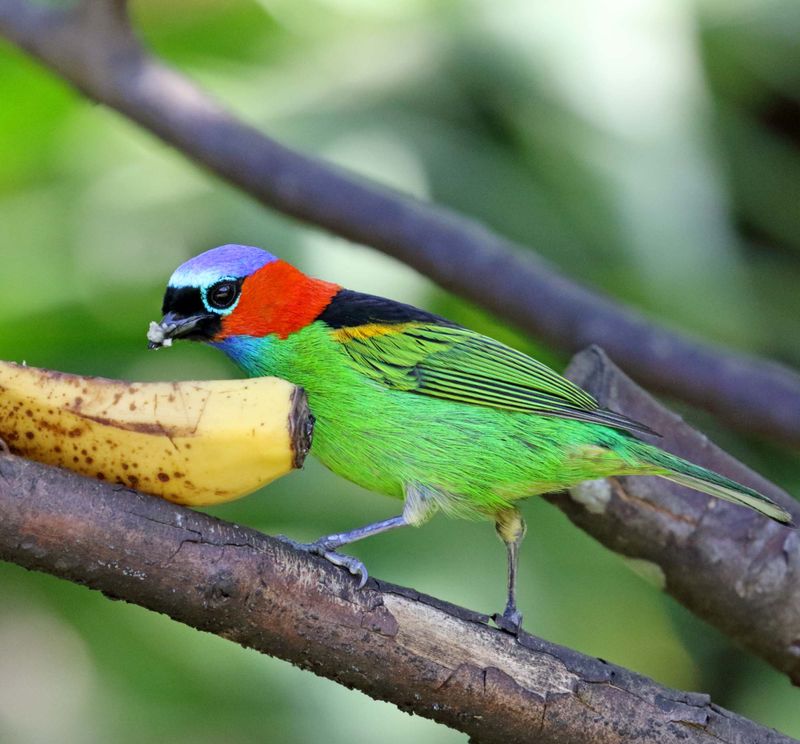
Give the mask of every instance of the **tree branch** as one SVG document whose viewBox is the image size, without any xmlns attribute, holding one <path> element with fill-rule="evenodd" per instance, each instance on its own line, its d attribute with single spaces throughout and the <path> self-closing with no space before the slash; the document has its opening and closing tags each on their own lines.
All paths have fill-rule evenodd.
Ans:
<svg viewBox="0 0 800 744">
<path fill-rule="evenodd" d="M 691 610 L 789 675 L 794 684 L 800 685 L 800 533 L 769 520 L 756 513 L 655 477 L 622 477 L 582 484 L 569 494 L 547 495 L 572 521 L 615 552 L 648 562 L 654 576 L 663 579 L 663 588 Z M 574 357 L 566 375 L 597 397 L 601 404 L 620 411 L 665 435 L 656 441 L 659 446 L 759 490 L 788 510 L 799 523 L 800 505 L 786 493 L 727 454 L 627 378 L 598 347 L 590 348 Z"/>
<path fill-rule="evenodd" d="M 20 0 L 0 0 L 0 33 L 39 59 L 90 97 L 120 111 L 204 167 L 232 183 L 266 205 L 397 257 L 451 290 L 478 303 L 559 348 L 574 352 L 593 342 L 600 345 L 641 383 L 709 410 L 734 426 L 800 446 L 800 375 L 780 365 L 708 346 L 651 322 L 637 312 L 565 278 L 545 262 L 466 217 L 389 192 L 341 170 L 281 146 L 235 118 L 185 78 L 148 55 L 137 42 L 128 23 L 123 0 L 83 0 L 74 11 L 61 11 Z"/>
<path fill-rule="evenodd" d="M 347 573 L 275 539 L 156 498 L 7 455 L 0 455 L 0 558 L 80 583 L 271 655 L 472 735 L 476 742 L 597 743 L 713 744 L 757 741 L 761 744 L 784 744 L 792 740 L 713 705 L 706 695 L 669 690 L 637 674 L 522 633 L 518 637 L 487 626 L 484 616 L 372 579 L 362 591 Z"/>
</svg>

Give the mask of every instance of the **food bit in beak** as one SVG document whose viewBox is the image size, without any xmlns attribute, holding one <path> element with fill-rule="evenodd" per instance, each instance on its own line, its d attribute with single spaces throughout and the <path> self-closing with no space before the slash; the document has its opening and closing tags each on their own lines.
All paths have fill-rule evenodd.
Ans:
<svg viewBox="0 0 800 744">
<path fill-rule="evenodd" d="M 169 335 L 172 327 L 168 326 L 152 321 L 149 326 L 147 334 L 147 338 L 149 342 L 148 349 L 159 349 L 163 347 L 170 347 L 173 342 L 173 338 Z"/>
</svg>

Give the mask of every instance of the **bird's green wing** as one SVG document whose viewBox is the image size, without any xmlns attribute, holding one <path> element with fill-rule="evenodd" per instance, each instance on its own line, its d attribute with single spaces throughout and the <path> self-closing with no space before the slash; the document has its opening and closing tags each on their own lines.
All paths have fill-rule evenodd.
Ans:
<svg viewBox="0 0 800 744">
<path fill-rule="evenodd" d="M 332 330 L 348 359 L 360 372 L 387 387 L 474 405 L 574 419 L 601 424 L 642 434 L 654 434 L 648 428 L 620 414 L 601 408 L 593 397 L 545 365 L 499 342 L 463 328 L 435 323 L 415 322 L 389 324 L 374 323 Z"/>
</svg>

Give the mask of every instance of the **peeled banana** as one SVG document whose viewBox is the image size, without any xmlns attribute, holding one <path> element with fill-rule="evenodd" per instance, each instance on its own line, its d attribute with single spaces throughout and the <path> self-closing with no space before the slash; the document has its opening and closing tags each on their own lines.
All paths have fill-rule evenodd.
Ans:
<svg viewBox="0 0 800 744">
<path fill-rule="evenodd" d="M 225 380 L 186 382 L 130 382 L 67 374 L 0 361 L 0 438 L 11 453 L 153 494 L 183 505 L 209 505 L 238 498 L 301 466 L 310 447 L 313 426 L 304 391 L 281 379 L 267 377 L 245 380 Z"/>
</svg>

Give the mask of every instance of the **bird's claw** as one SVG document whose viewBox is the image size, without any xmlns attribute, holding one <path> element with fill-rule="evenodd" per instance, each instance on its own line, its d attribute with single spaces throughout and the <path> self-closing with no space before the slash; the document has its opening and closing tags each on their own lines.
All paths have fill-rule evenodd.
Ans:
<svg viewBox="0 0 800 744">
<path fill-rule="evenodd" d="M 358 589 L 363 588 L 369 578 L 367 569 L 363 562 L 352 556 L 331 551 L 326 551 L 322 552 L 312 551 L 323 557 L 334 565 L 347 569 L 353 575 L 359 578 Z"/>
<path fill-rule="evenodd" d="M 521 629 L 523 616 L 516 608 L 507 606 L 502 614 L 496 613 L 491 617 L 497 627 L 510 633 L 517 635 Z"/>
<path fill-rule="evenodd" d="M 339 553 L 332 549 L 332 545 L 323 539 L 310 543 L 299 543 L 283 535 L 276 535 L 277 539 L 295 548 L 324 558 L 335 566 L 347 569 L 351 574 L 359 578 L 358 589 L 363 588 L 369 577 L 365 564 L 355 557 Z"/>
</svg>

